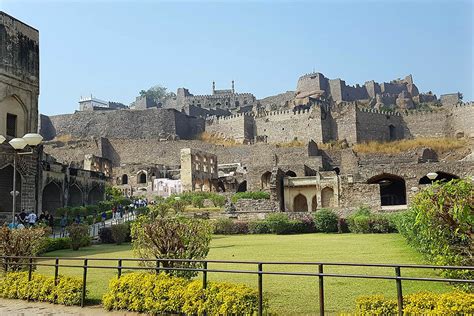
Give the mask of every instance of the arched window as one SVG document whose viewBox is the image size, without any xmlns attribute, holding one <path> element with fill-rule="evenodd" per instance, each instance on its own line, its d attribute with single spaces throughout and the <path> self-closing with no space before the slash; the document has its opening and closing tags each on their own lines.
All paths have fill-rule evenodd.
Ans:
<svg viewBox="0 0 474 316">
<path fill-rule="evenodd" d="M 122 176 L 121 184 L 124 185 L 128 184 L 128 175 L 125 174 L 123 175 Z"/>
<path fill-rule="evenodd" d="M 95 186 L 89 191 L 88 198 L 88 204 L 91 205 L 97 204 L 99 201 L 103 201 L 104 199 L 104 190 L 101 188 L 97 186 Z"/>
<path fill-rule="evenodd" d="M 392 141 L 396 140 L 397 139 L 396 134 L 396 129 L 394 125 L 389 125 L 389 140 Z"/>
<path fill-rule="evenodd" d="M 0 101 L 0 135 L 8 136 L 13 137 L 20 137 L 26 133 L 26 129 L 25 131 L 27 121 L 26 118 L 27 116 L 26 109 L 23 104 L 17 96 L 12 95 Z"/>
<path fill-rule="evenodd" d="M 71 206 L 75 207 L 76 206 L 82 206 L 83 204 L 83 193 L 81 189 L 76 185 L 72 185 L 69 189 L 69 201 L 68 205 Z"/>
<path fill-rule="evenodd" d="M 406 205 L 406 189 L 405 180 L 398 176 L 390 174 L 384 173 L 373 177 L 368 180 L 368 184 L 379 184 L 380 188 L 381 206 L 391 205 Z"/>
<path fill-rule="evenodd" d="M 321 191 L 321 205 L 323 208 L 332 207 L 333 205 L 334 196 L 334 192 L 332 188 L 326 187 Z"/>
<path fill-rule="evenodd" d="M 293 211 L 298 212 L 307 212 L 308 210 L 307 200 L 305 196 L 303 194 L 299 194 L 295 196 L 293 203 Z"/>
</svg>

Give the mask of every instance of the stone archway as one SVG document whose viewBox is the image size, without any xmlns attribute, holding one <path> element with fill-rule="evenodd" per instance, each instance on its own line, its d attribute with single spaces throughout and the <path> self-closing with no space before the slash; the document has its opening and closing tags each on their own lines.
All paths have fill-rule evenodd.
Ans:
<svg viewBox="0 0 474 316">
<path fill-rule="evenodd" d="M 453 179 L 458 179 L 460 178 L 456 175 L 450 173 L 439 171 L 437 171 L 437 176 L 435 179 L 431 180 L 426 176 L 425 176 L 421 178 L 420 177 L 419 184 L 431 184 L 436 181 L 445 182 L 447 182 Z"/>
<path fill-rule="evenodd" d="M 69 189 L 69 201 L 68 205 L 71 206 L 75 207 L 76 206 L 82 206 L 84 201 L 83 192 L 77 185 L 71 185 Z"/>
<path fill-rule="evenodd" d="M 326 187 L 321 191 L 321 206 L 324 208 L 332 207 L 333 206 L 334 198 L 334 191 L 332 188 Z"/>
<path fill-rule="evenodd" d="M 300 193 L 294 197 L 293 204 L 293 211 L 300 212 L 307 212 L 308 210 L 308 206 L 306 197 L 302 194 Z"/>
<path fill-rule="evenodd" d="M 8 165 L 0 169 L 0 212 L 11 212 L 12 210 L 13 199 L 10 193 L 13 189 L 13 166 Z M 20 193 L 17 197 L 16 202 L 16 210 L 19 210 L 21 204 L 21 177 L 18 171 L 16 173 L 16 191 L 20 192 Z"/>
<path fill-rule="evenodd" d="M 384 173 L 373 177 L 368 180 L 367 183 L 372 184 L 379 184 L 380 188 L 381 206 L 393 205 L 406 205 L 406 185 L 404 179 L 396 175 Z"/>
<path fill-rule="evenodd" d="M 268 189 L 270 188 L 271 176 L 272 175 L 271 172 L 267 171 L 268 172 L 263 173 L 261 177 L 261 189 Z"/>
<path fill-rule="evenodd" d="M 98 186 L 94 186 L 89 192 L 88 197 L 88 204 L 91 205 L 97 204 L 100 201 L 104 200 L 104 190 Z"/>
<path fill-rule="evenodd" d="M 15 137 L 22 137 L 26 133 L 27 129 L 27 110 L 25 106 L 21 100 L 17 95 L 12 95 L 7 97 L 0 101 L 0 118 L 1 122 L 5 122 L 7 125 L 0 124 L 0 135 Z"/>
<path fill-rule="evenodd" d="M 121 184 L 124 185 L 128 184 L 128 176 L 127 174 L 123 174 L 121 178 Z"/>
<path fill-rule="evenodd" d="M 239 184 L 237 188 L 237 192 L 246 192 L 247 190 L 247 181 L 245 180 Z"/>
<path fill-rule="evenodd" d="M 54 182 L 50 182 L 49 184 L 44 187 L 42 194 L 42 212 L 48 212 L 54 214 L 56 209 L 63 206 L 62 199 L 62 190 L 59 184 Z"/>
<path fill-rule="evenodd" d="M 295 172 L 291 170 L 288 170 L 285 174 L 285 176 L 290 177 L 295 177 L 297 176 Z"/>
<path fill-rule="evenodd" d="M 137 184 L 146 184 L 147 182 L 147 175 L 146 173 L 142 171 L 137 174 Z"/>
</svg>

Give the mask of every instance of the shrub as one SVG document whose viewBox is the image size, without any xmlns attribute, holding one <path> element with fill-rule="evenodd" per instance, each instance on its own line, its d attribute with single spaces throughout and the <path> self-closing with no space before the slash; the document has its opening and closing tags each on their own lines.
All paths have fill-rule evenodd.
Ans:
<svg viewBox="0 0 474 316">
<path fill-rule="evenodd" d="M 73 223 L 73 224 L 67 227 L 66 229 L 68 233 L 69 237 L 71 241 L 71 247 L 73 250 L 77 250 L 81 247 L 84 247 L 90 245 L 91 239 L 89 235 L 89 226 L 84 224 L 77 224 Z"/>
<path fill-rule="evenodd" d="M 53 238 L 52 238 L 47 237 L 43 239 L 39 248 L 38 254 L 41 254 L 58 250 L 68 249 L 71 248 L 71 241 L 69 237 Z"/>
<path fill-rule="evenodd" d="M 17 229 L 10 229 L 3 225 L 0 229 L 0 256 L 37 256 L 41 250 L 44 243 L 44 239 L 49 234 L 50 230 L 44 227 Z M 9 263 L 16 263 L 16 265 L 9 265 L 9 270 L 19 271 L 28 267 L 21 265 L 21 263 L 26 263 L 29 259 L 15 258 L 10 258 Z M 4 269 L 3 264 L 0 269 Z"/>
<path fill-rule="evenodd" d="M 394 215 L 390 214 L 373 214 L 368 208 L 362 207 L 354 213 L 350 215 L 347 219 L 348 225 L 349 230 L 354 233 L 389 233 L 396 232 L 397 230 L 393 220 Z"/>
<path fill-rule="evenodd" d="M 111 244 L 115 242 L 112 235 L 112 231 L 111 227 L 100 227 L 99 230 L 98 234 L 100 242 L 102 243 Z"/>
<path fill-rule="evenodd" d="M 298 229 L 299 223 L 297 220 L 289 220 L 287 215 L 283 213 L 274 213 L 276 214 L 271 214 L 264 220 L 267 222 L 270 232 L 276 234 L 289 234 L 296 233 Z"/>
<path fill-rule="evenodd" d="M 252 221 L 248 223 L 248 225 L 249 233 L 254 234 L 266 234 L 271 233 L 269 226 L 267 221 L 259 220 L 255 221 Z"/>
<path fill-rule="evenodd" d="M 226 201 L 226 197 L 222 195 L 213 193 L 209 198 L 213 203 L 215 207 L 222 207 L 225 205 Z"/>
<path fill-rule="evenodd" d="M 422 292 L 407 295 L 403 297 L 403 311 L 405 315 L 472 315 L 474 312 L 474 293 L 467 293 L 459 291 L 441 294 L 429 292 Z M 398 310 L 398 306 L 396 300 L 391 299 L 387 299 L 381 295 L 359 297 L 356 301 L 356 315 L 395 315 Z"/>
<path fill-rule="evenodd" d="M 339 218 L 338 221 L 338 233 L 347 233 L 349 232 L 349 228 L 347 222 L 345 218 Z"/>
<path fill-rule="evenodd" d="M 208 220 L 186 218 L 177 216 L 173 217 L 164 217 L 150 218 L 143 216 L 132 224 L 132 244 L 134 252 L 139 258 L 152 259 L 161 259 L 165 258 L 174 259 L 194 259 L 196 260 L 205 259 L 209 251 L 209 244 L 212 237 L 212 227 Z M 200 267 L 202 263 L 167 261 L 165 260 L 160 263 L 165 267 Z M 173 275 L 189 277 L 195 276 L 198 272 L 186 271 L 176 271 L 170 270 L 167 272 Z M 153 262 L 144 262 L 143 264 L 152 266 Z"/>
<path fill-rule="evenodd" d="M 0 277 L 0 297 L 4 298 L 30 300 L 66 305 L 79 305 L 81 301 L 82 287 L 82 280 L 78 278 L 59 276 L 57 284 L 55 286 L 54 277 L 47 277 L 33 272 L 31 281 L 28 281 L 28 272 L 11 272 Z"/>
<path fill-rule="evenodd" d="M 248 227 L 248 223 L 243 221 L 235 221 L 231 219 L 227 218 L 220 218 L 215 221 L 214 226 L 214 233 L 217 234 L 222 234 L 226 235 L 233 234 L 247 234 L 249 231 Z"/>
<path fill-rule="evenodd" d="M 115 243 L 119 245 L 126 241 L 129 236 L 130 238 L 130 228 L 129 224 L 125 223 L 124 224 L 120 224 L 114 225 L 111 226 L 111 234 L 113 239 Z"/>
<path fill-rule="evenodd" d="M 430 261 L 437 265 L 473 266 L 474 262 L 472 252 L 474 221 L 473 211 L 474 199 L 474 184 L 469 180 L 462 180 L 456 179 L 446 183 L 437 182 L 420 192 L 413 198 L 410 209 L 396 218 L 398 230 L 412 246 L 422 253 Z M 465 270 L 443 270 L 443 276 L 453 278 L 474 279 L 474 272 Z"/>
<path fill-rule="evenodd" d="M 249 191 L 247 192 L 238 192 L 233 195 L 231 199 L 233 203 L 235 203 L 240 199 L 251 199 L 255 200 L 264 199 L 268 199 L 270 198 L 270 194 L 267 192 L 259 191 L 251 192 L 253 191 Z"/>
<path fill-rule="evenodd" d="M 130 311 L 157 314 L 167 313 L 193 315 L 202 315 L 206 312 L 210 315 L 252 315 L 258 311 L 258 292 L 244 285 L 227 283 L 208 282 L 206 290 L 202 288 L 202 281 L 189 281 L 185 279 L 164 274 L 140 273 L 131 273 L 110 281 L 108 291 L 103 295 L 102 304 L 106 310 L 118 310 L 125 309 Z"/>
<path fill-rule="evenodd" d="M 315 225 L 317 231 L 328 233 L 333 232 L 337 232 L 338 230 L 338 215 L 331 210 L 327 209 L 322 209 L 314 213 L 313 217 Z"/>
<path fill-rule="evenodd" d="M 192 197 L 192 205 L 195 207 L 200 208 L 204 207 L 204 203 L 205 197 L 200 195 L 196 195 Z"/>
</svg>

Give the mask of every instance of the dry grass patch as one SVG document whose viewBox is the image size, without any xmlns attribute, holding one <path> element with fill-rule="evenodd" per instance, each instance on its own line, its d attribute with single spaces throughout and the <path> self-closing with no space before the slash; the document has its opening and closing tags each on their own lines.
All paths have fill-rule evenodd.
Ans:
<svg viewBox="0 0 474 316">
<path fill-rule="evenodd" d="M 235 141 L 235 139 L 224 138 L 207 132 L 203 132 L 199 135 L 198 139 L 204 142 L 205 142 L 217 145 L 221 145 L 225 147 L 231 147 L 241 145 Z"/>
<path fill-rule="evenodd" d="M 72 140 L 72 135 L 68 134 L 63 134 L 65 135 L 60 135 L 54 138 L 56 139 L 53 140 L 60 142 L 68 142 Z"/>
<path fill-rule="evenodd" d="M 307 144 L 305 142 L 297 140 L 292 140 L 294 141 L 287 142 L 275 143 L 276 147 L 282 148 L 299 147 L 303 147 Z"/>
<path fill-rule="evenodd" d="M 442 153 L 448 151 L 465 147 L 468 145 L 466 139 L 444 138 L 418 138 L 416 139 L 412 139 L 389 142 L 381 142 L 373 141 L 354 145 L 353 150 L 358 153 L 373 153 L 394 154 L 420 148 L 428 147 L 439 153 Z"/>
</svg>

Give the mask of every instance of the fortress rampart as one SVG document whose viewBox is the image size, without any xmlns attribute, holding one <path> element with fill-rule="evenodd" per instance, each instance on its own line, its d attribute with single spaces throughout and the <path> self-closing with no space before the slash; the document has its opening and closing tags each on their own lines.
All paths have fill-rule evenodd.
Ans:
<svg viewBox="0 0 474 316">
<path fill-rule="evenodd" d="M 113 111 L 77 112 L 73 114 L 69 114 L 46 117 L 42 115 L 41 120 L 40 132 L 46 140 L 50 140 L 58 136 L 65 135 L 69 135 L 74 138 L 99 137 L 124 138 L 127 139 L 191 139 L 204 130 L 204 120 L 199 118 L 188 116 L 185 114 L 172 109 L 149 109 L 140 111 L 119 110 Z"/>
</svg>

